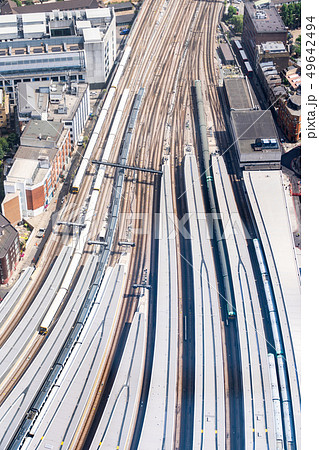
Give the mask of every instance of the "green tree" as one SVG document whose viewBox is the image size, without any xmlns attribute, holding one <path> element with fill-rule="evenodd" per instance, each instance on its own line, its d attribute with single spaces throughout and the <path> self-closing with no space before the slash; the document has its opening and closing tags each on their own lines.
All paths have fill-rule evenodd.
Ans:
<svg viewBox="0 0 319 450">
<path fill-rule="evenodd" d="M 14 2 L 18 5 L 16 6 L 20 6 L 18 7 L 22 6 L 22 4 L 20 0 L 14 0 Z"/>
<path fill-rule="evenodd" d="M 296 40 L 295 43 L 296 44 L 292 46 L 292 52 L 296 54 L 296 55 L 298 59 L 301 55 L 301 35 L 299 35 Z"/>
<path fill-rule="evenodd" d="M 18 144 L 19 140 L 18 135 L 15 133 L 10 133 L 6 139 L 7 139 L 8 144 L 10 148 L 13 148 L 14 145 Z"/>
<path fill-rule="evenodd" d="M 243 32 L 243 16 L 241 15 L 240 15 L 233 16 L 231 22 L 234 26 L 234 32 L 240 34 Z"/>
<path fill-rule="evenodd" d="M 227 19 L 230 20 L 231 20 L 234 15 L 236 15 L 237 11 L 235 7 L 231 6 L 229 6 L 227 15 Z"/>
<path fill-rule="evenodd" d="M 281 8 L 281 16 L 284 23 L 286 23 L 288 14 L 288 6 L 285 4 L 283 4 Z"/>
<path fill-rule="evenodd" d="M 281 9 L 280 13 L 283 21 L 286 26 L 291 29 L 299 28 L 301 25 L 301 3 L 299 2 L 297 3 L 289 4 L 288 7 L 285 3 L 281 8 Z"/>
<path fill-rule="evenodd" d="M 9 148 L 8 142 L 7 142 L 6 138 L 2 137 L 0 139 L 0 148 L 6 153 L 8 152 Z"/>
<path fill-rule="evenodd" d="M 301 55 L 301 47 L 298 45 L 293 45 L 292 48 L 292 53 L 296 53 L 295 54 L 298 59 Z"/>
</svg>

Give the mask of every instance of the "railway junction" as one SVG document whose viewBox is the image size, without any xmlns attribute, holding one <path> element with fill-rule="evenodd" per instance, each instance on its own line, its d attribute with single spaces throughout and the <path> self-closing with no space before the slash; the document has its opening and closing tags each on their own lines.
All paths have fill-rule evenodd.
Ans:
<svg viewBox="0 0 319 450">
<path fill-rule="evenodd" d="M 296 257 L 280 168 L 256 170 L 240 167 L 229 130 L 230 116 L 226 114 L 227 104 L 219 87 L 216 32 L 223 10 L 223 2 L 145 0 L 119 52 L 117 62 L 101 102 L 98 117 L 56 221 L 36 264 L 26 269 L 0 306 L 0 429 L 0 449 L 74 449 L 121 448 L 145 450 L 154 448 L 292 450 L 300 449 L 300 323 L 300 272 Z"/>
</svg>

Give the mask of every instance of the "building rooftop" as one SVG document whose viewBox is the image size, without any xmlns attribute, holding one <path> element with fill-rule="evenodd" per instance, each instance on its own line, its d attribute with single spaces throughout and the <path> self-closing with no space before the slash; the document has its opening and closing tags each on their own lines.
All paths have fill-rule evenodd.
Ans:
<svg viewBox="0 0 319 450">
<path fill-rule="evenodd" d="M 300 371 L 301 357 L 301 326 L 300 319 L 301 293 L 299 267 L 296 255 L 285 193 L 281 170 L 275 171 L 248 171 L 243 174 L 245 184 L 266 256 L 270 274 L 273 281 L 279 316 L 281 322 L 285 349 L 288 342 L 292 341 L 294 355 L 288 353 L 286 362 L 296 362 L 292 364 L 292 373 L 295 378 L 295 370 Z"/>
<path fill-rule="evenodd" d="M 56 142 L 59 138 L 64 128 L 64 124 L 52 121 L 30 120 L 26 126 L 23 133 L 21 137 L 21 145 L 24 145 L 23 141 L 30 138 L 30 139 L 38 141 L 42 143 L 44 148 L 46 142 Z"/>
<path fill-rule="evenodd" d="M 51 2 L 40 4 L 31 5 L 27 5 L 22 7 L 17 6 L 16 3 L 11 0 L 5 2 L 1 8 L 1 15 L 10 14 L 17 14 L 45 12 L 50 12 L 56 10 L 64 11 L 67 10 L 89 9 L 96 8 L 100 8 L 100 3 L 96 0 L 71 0 L 60 2 Z"/>
<path fill-rule="evenodd" d="M 0 258 L 3 258 L 7 253 L 13 242 L 18 234 L 17 230 L 12 226 L 5 216 L 3 216 L 0 212 Z"/>
<path fill-rule="evenodd" d="M 94 39 L 101 40 L 101 36 L 105 34 L 114 15 L 112 8 L 98 8 L 94 9 L 90 9 L 66 11 L 61 11 L 55 10 L 51 12 L 39 13 L 32 14 L 27 13 L 11 16 L 15 19 L 8 21 L 6 16 L 0 16 L 0 44 L 1 56 L 19 55 L 55 51 L 64 52 L 78 50 L 83 42 L 83 29 L 90 28 L 96 30 L 90 33 L 95 33 Z M 16 40 L 8 42 L 8 39 L 15 39 Z M 100 28 L 101 34 L 96 34 Z M 36 52 L 32 50 L 37 47 Z M 6 34 L 10 34 L 10 38 Z"/>
<path fill-rule="evenodd" d="M 231 111 L 230 113 L 236 141 L 240 152 L 240 158 L 246 161 L 252 160 L 257 162 L 261 162 L 271 160 L 281 160 L 281 150 L 275 124 L 270 110 L 254 110 L 252 111 Z M 264 148 L 260 151 L 257 151 L 255 145 L 256 139 L 276 139 L 279 148 Z"/>
<path fill-rule="evenodd" d="M 38 147 L 26 146 L 21 145 L 18 149 L 15 155 L 15 159 L 28 160 L 38 162 L 39 159 L 45 159 L 49 161 L 51 163 L 53 160 L 56 154 L 57 150 L 56 148 Z"/>
<path fill-rule="evenodd" d="M 237 110 L 248 109 L 252 109 L 256 106 L 259 107 L 259 104 L 254 92 L 250 87 L 249 82 L 246 78 L 224 78 L 224 84 L 229 104 L 231 109 Z"/>
<path fill-rule="evenodd" d="M 132 9 L 133 9 L 133 6 L 131 2 L 122 2 L 120 3 L 116 3 L 111 6 L 114 7 L 115 12 L 123 10 Z"/>
<path fill-rule="evenodd" d="M 52 83 L 49 81 L 38 82 L 20 83 L 17 86 L 18 102 L 18 116 L 20 120 L 25 120 L 24 117 L 60 122 L 67 120 L 72 120 L 84 93 L 88 85 L 84 83 L 78 84 L 71 83 L 71 93 L 74 88 L 74 94 L 70 94 L 65 83 Z"/>
<path fill-rule="evenodd" d="M 245 13 L 249 14 L 257 33 L 264 33 L 285 32 L 287 31 L 285 26 L 282 20 L 280 15 L 274 6 L 270 6 L 269 8 L 256 9 L 253 3 L 245 3 Z"/>
<path fill-rule="evenodd" d="M 220 43 L 219 46 L 225 60 L 228 61 L 233 61 L 234 59 L 234 58 L 230 49 L 229 45 L 226 43 Z"/>
<path fill-rule="evenodd" d="M 289 73 L 289 71 L 286 75 L 286 78 L 289 83 L 290 84 L 292 88 L 296 90 L 301 84 L 301 74 L 296 71 L 297 72 Z"/>
<path fill-rule="evenodd" d="M 134 12 L 133 14 L 119 15 L 116 16 L 116 25 L 123 25 L 132 23 L 133 20 L 135 16 Z"/>
<path fill-rule="evenodd" d="M 277 138 L 277 134 L 275 125 L 272 116 L 271 112 L 268 110 L 256 110 L 254 111 L 232 111 L 231 113 L 236 129 L 236 134 L 238 139 L 242 140 L 255 141 L 256 138 Z"/>
<path fill-rule="evenodd" d="M 262 52 L 273 53 L 282 53 L 286 52 L 286 49 L 284 43 L 279 41 L 275 42 L 270 42 L 261 43 L 260 47 Z"/>
<path fill-rule="evenodd" d="M 15 181 L 20 180 L 22 181 L 27 180 L 32 180 L 33 175 L 35 171 L 38 166 L 38 162 L 37 158 L 33 160 L 34 159 L 21 159 L 18 153 L 19 149 L 16 154 L 14 162 L 8 175 L 6 179 L 8 181 Z M 38 153 L 39 155 L 39 149 L 37 149 Z"/>
<path fill-rule="evenodd" d="M 296 94 L 296 95 L 291 96 L 288 100 L 286 106 L 289 111 L 291 115 L 297 116 L 301 116 L 301 96 Z"/>
<path fill-rule="evenodd" d="M 297 3 L 301 1 L 299 0 L 272 0 L 271 3 L 276 6 L 277 5 L 279 5 L 289 3 Z"/>
<path fill-rule="evenodd" d="M 99 42 L 101 39 L 101 33 L 99 27 L 97 28 L 84 28 L 83 31 L 84 41 L 87 42 Z"/>
</svg>

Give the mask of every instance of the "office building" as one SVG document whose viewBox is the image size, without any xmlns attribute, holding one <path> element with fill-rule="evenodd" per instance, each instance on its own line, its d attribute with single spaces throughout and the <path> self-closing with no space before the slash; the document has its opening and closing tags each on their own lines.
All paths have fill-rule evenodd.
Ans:
<svg viewBox="0 0 319 450">
<path fill-rule="evenodd" d="M 261 45 L 262 43 L 277 42 L 281 42 L 285 46 L 287 42 L 287 29 L 284 24 L 279 13 L 275 7 L 271 5 L 265 5 L 266 7 L 259 8 L 253 3 L 247 2 L 244 9 L 243 28 L 242 41 L 248 53 L 248 55 L 254 66 L 256 66 L 257 52 L 256 54 L 257 45 Z"/>
<path fill-rule="evenodd" d="M 12 0 L 7 0 L 2 3 L 1 10 L 1 15 L 16 14 L 21 14 L 30 13 L 32 14 L 40 12 L 49 12 L 57 10 L 62 11 L 69 10 L 96 9 L 102 5 L 96 0 L 71 0 L 56 2 L 47 2 L 30 5 L 19 6 Z"/>
<path fill-rule="evenodd" d="M 283 98 L 279 99 L 278 120 L 278 123 L 284 132 L 289 141 L 296 142 L 300 140 L 301 136 L 301 96 L 296 94 L 287 99 Z"/>
<path fill-rule="evenodd" d="M 43 212 L 52 199 L 61 176 L 65 175 L 70 163 L 71 146 L 70 131 L 64 127 L 63 123 L 58 122 L 30 120 L 27 125 L 20 139 L 20 146 L 14 157 L 13 164 L 4 182 L 5 197 L 3 203 L 3 210 L 11 210 L 11 214 L 19 218 L 19 214 L 24 218 L 29 217 L 33 217 Z M 13 205 L 17 203 L 17 192 L 19 195 L 18 205 L 15 212 L 12 211 Z"/>
<path fill-rule="evenodd" d="M 285 46 L 282 42 L 266 42 L 256 46 L 256 56 L 255 58 L 257 67 L 259 63 L 271 61 L 274 63 L 278 72 L 281 72 L 288 67 L 289 63 L 290 55 Z"/>
<path fill-rule="evenodd" d="M 231 130 L 234 143 L 230 151 L 235 151 L 240 167 L 246 170 L 259 170 L 280 169 L 281 165 L 281 148 L 279 139 L 270 110 L 257 110 L 243 111 L 230 111 L 230 116 Z"/>
<path fill-rule="evenodd" d="M 22 131 L 27 122 L 32 119 L 59 122 L 63 123 L 70 131 L 71 145 L 75 144 L 83 131 L 86 122 L 90 112 L 90 100 L 88 83 L 75 83 L 67 84 L 63 82 L 55 83 L 51 81 L 43 81 L 39 82 L 19 83 L 17 86 L 17 97 L 18 101 L 17 108 L 17 113 L 20 130 Z"/>
<path fill-rule="evenodd" d="M 111 7 L 82 10 L 42 12 L 30 14 L 0 15 L 0 88 L 4 87 L 12 102 L 15 100 L 14 93 L 17 84 L 23 82 L 46 81 L 51 80 L 55 82 L 84 82 L 95 87 L 103 87 L 113 66 L 116 54 L 116 28 L 114 11 Z"/>
</svg>

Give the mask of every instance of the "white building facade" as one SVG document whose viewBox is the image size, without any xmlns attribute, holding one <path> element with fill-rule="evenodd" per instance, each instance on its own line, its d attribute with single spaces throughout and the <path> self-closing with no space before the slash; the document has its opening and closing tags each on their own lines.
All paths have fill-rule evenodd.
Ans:
<svg viewBox="0 0 319 450">
<path fill-rule="evenodd" d="M 115 61 L 116 53 L 116 22 L 113 8 L 98 8 L 93 9 L 70 11 L 54 11 L 45 13 L 6 15 L 0 16 L 0 88 L 4 87 L 13 102 L 15 87 L 19 82 L 50 81 L 56 82 L 84 82 L 97 87 L 104 85 Z"/>
</svg>

